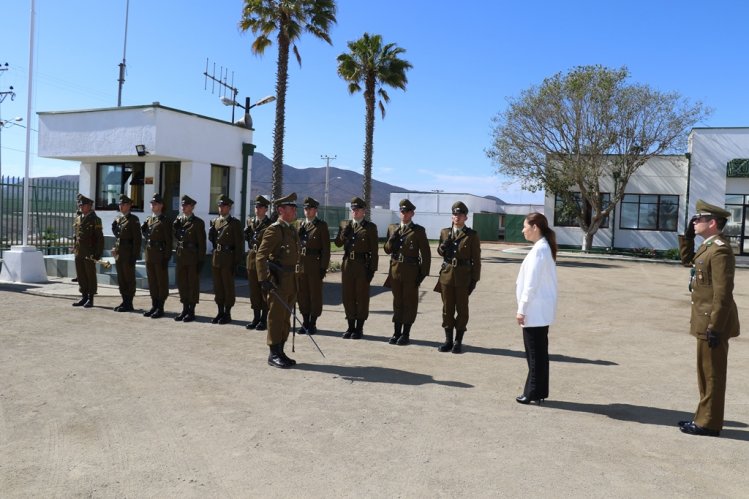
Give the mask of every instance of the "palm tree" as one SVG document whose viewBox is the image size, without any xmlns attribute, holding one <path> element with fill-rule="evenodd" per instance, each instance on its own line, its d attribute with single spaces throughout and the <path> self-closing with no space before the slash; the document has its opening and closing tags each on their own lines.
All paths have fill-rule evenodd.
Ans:
<svg viewBox="0 0 749 499">
<path fill-rule="evenodd" d="M 353 94 L 361 90 L 363 83 L 366 113 L 365 118 L 365 137 L 362 193 L 367 206 L 367 217 L 370 213 L 373 148 L 373 140 L 375 117 L 375 105 L 376 95 L 380 97 L 378 104 L 383 120 L 385 116 L 384 104 L 390 100 L 384 86 L 388 86 L 404 90 L 407 83 L 406 72 L 413 66 L 407 61 L 398 57 L 407 51 L 392 43 L 383 45 L 381 36 L 366 33 L 358 40 L 348 42 L 349 53 L 338 55 L 338 75 L 348 83 L 348 92 Z"/>
<path fill-rule="evenodd" d="M 272 45 L 271 35 L 276 33 L 278 47 L 276 85 L 276 112 L 273 138 L 274 142 L 272 180 L 272 198 L 276 199 L 282 196 L 283 180 L 283 157 L 285 122 L 285 100 L 287 89 L 289 52 L 291 47 L 300 66 L 301 58 L 295 42 L 306 31 L 332 45 L 329 33 L 331 25 L 336 23 L 336 5 L 334 0 L 245 0 L 239 28 L 244 32 L 251 30 L 256 37 L 251 46 L 252 52 L 256 55 L 262 55 L 267 47 Z"/>
</svg>

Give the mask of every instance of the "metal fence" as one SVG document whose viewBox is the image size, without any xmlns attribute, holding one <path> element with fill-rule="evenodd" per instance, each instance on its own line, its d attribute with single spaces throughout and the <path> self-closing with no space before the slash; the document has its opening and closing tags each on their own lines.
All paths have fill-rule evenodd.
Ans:
<svg viewBox="0 0 749 499">
<path fill-rule="evenodd" d="M 29 191 L 29 224 L 28 244 L 35 246 L 45 254 L 69 254 L 73 233 L 73 225 L 76 209 L 76 195 L 78 191 L 78 182 L 58 179 L 43 178 L 30 180 Z M 0 180 L 0 255 L 12 245 L 22 244 L 24 179 L 20 177 L 12 177 L 2 176 Z"/>
</svg>

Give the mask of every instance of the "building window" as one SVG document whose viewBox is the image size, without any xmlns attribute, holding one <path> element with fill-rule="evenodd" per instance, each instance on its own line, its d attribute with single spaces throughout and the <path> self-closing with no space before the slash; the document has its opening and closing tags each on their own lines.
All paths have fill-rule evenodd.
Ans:
<svg viewBox="0 0 749 499">
<path fill-rule="evenodd" d="M 224 194 L 229 195 L 229 176 L 230 168 L 228 167 L 216 165 L 212 165 L 211 170 L 211 178 L 209 206 L 209 213 L 214 214 L 218 214 L 217 202 L 220 195 Z"/>
<path fill-rule="evenodd" d="M 675 232 L 677 229 L 679 196 L 673 195 L 629 194 L 624 194 L 621 205 L 620 228 L 632 230 L 654 230 Z"/>
<path fill-rule="evenodd" d="M 133 200 L 132 211 L 143 211 L 144 204 L 143 197 L 145 163 L 98 163 L 96 181 L 96 209 L 107 210 L 118 210 L 119 196 L 124 193 Z"/>
<path fill-rule="evenodd" d="M 572 207 L 572 210 L 566 209 L 563 198 L 557 193 L 555 200 L 554 225 L 558 227 L 580 227 L 577 218 L 577 213 L 582 210 L 583 199 L 579 192 L 573 192 L 574 201 L 578 208 Z M 610 193 L 600 193 L 599 202 L 601 209 L 606 209 L 610 203 Z M 590 223 L 593 215 L 593 211 L 589 202 L 585 201 L 585 207 L 584 213 L 586 224 Z M 609 228 L 609 217 L 605 217 L 599 228 Z"/>
</svg>

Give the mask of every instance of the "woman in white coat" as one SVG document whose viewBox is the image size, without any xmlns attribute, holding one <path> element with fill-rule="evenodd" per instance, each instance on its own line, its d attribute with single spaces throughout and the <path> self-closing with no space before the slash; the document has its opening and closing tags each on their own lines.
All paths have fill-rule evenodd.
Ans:
<svg viewBox="0 0 749 499">
<path fill-rule="evenodd" d="M 525 219 L 522 233 L 526 240 L 534 244 L 522 263 L 516 283 L 516 295 L 518 304 L 516 320 L 523 329 L 523 336 L 527 361 L 529 370 L 523 394 L 515 398 L 518 403 L 529 404 L 534 401 L 540 404 L 548 395 L 549 376 L 548 333 L 549 325 L 553 323 L 555 317 L 557 297 L 556 257 L 557 249 L 555 233 L 549 226 L 546 217 L 539 213 L 531 213 Z"/>
</svg>

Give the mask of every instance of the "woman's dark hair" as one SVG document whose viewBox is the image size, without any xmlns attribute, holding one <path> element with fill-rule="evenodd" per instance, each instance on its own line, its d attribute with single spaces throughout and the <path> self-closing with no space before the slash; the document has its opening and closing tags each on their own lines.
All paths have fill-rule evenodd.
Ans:
<svg viewBox="0 0 749 499">
<path fill-rule="evenodd" d="M 556 261 L 558 247 L 557 246 L 556 237 L 555 233 L 549 226 L 547 218 L 542 213 L 534 212 L 527 215 L 526 220 L 529 225 L 534 225 L 540 228 L 541 234 L 547 241 L 550 247 L 553 259 Z"/>
</svg>

